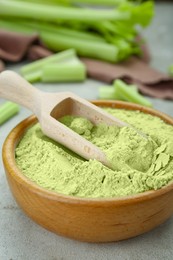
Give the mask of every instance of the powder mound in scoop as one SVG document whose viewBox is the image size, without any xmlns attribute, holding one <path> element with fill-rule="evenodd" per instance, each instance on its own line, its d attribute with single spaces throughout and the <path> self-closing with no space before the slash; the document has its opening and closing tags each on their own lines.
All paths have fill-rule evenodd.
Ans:
<svg viewBox="0 0 173 260">
<path fill-rule="evenodd" d="M 85 134 L 86 135 L 90 135 L 91 131 L 93 127 L 93 125 L 88 119 L 79 117 L 70 116 L 66 116 L 59 120 L 61 121 L 61 122 L 70 128 L 77 133 L 81 135 Z"/>
<path fill-rule="evenodd" d="M 173 180 L 173 127 L 167 124 L 158 118 L 141 112 L 107 108 L 106 111 L 131 125 L 148 136 L 148 138 L 141 137 L 133 128 L 127 127 L 120 128 L 115 126 L 109 126 L 102 124 L 95 126 L 89 121 L 84 118 L 66 116 L 60 121 L 103 150 L 114 166 L 114 170 L 109 169 L 96 160 L 91 160 L 87 161 L 61 145 L 47 137 L 42 132 L 39 124 L 32 126 L 25 134 L 16 149 L 16 163 L 23 173 L 25 175 L 33 181 L 46 189 L 73 196 L 92 198 L 118 197 L 135 194 L 150 190 L 156 190 L 161 188 Z"/>
</svg>

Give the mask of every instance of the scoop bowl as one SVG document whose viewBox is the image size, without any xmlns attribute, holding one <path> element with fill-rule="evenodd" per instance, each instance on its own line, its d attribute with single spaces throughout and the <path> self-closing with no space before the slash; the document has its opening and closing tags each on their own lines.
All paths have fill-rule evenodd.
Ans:
<svg viewBox="0 0 173 260">
<path fill-rule="evenodd" d="M 15 199 L 24 212 L 34 221 L 45 228 L 60 235 L 78 240 L 90 242 L 104 242 L 117 241 L 137 236 L 150 230 L 156 227 L 168 219 L 173 214 L 173 182 L 159 190 L 155 191 L 150 191 L 135 195 L 120 198 L 94 199 L 83 198 L 68 196 L 50 191 L 44 189 L 30 180 L 22 174 L 15 161 L 15 148 L 27 129 L 37 122 L 36 116 L 30 116 L 15 127 L 10 133 L 6 139 L 4 144 L 2 153 L 3 157 L 3 162 L 10 189 Z M 131 110 L 138 110 L 159 117 L 169 124 L 173 125 L 173 119 L 170 117 L 158 111 L 152 109 L 129 103 L 113 101 L 93 101 L 94 104 L 102 107 L 121 108 Z"/>
</svg>

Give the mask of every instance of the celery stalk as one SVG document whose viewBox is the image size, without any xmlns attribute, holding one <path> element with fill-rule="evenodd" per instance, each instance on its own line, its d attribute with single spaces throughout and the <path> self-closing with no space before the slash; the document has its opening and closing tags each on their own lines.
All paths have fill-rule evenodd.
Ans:
<svg viewBox="0 0 173 260">
<path fill-rule="evenodd" d="M 112 100 L 110 99 L 115 99 L 115 95 L 114 97 L 115 92 L 114 88 L 111 86 L 103 86 L 99 88 L 99 99 L 108 99 Z"/>
<path fill-rule="evenodd" d="M 91 41 L 102 42 L 106 42 L 106 40 L 104 38 L 97 34 L 92 33 L 85 31 L 87 32 L 71 29 L 70 29 L 63 27 L 57 27 L 57 25 L 54 29 L 52 25 L 52 28 L 50 28 L 51 31 L 55 30 L 54 32 L 61 35 L 65 35 L 71 37 L 73 37 L 85 40 Z M 46 28 L 45 29 L 46 31 Z"/>
<path fill-rule="evenodd" d="M 139 104 L 145 106 L 151 107 L 152 105 L 152 103 L 137 92 L 136 89 L 134 89 L 134 85 L 132 85 L 133 87 L 132 87 L 129 85 L 128 85 L 121 80 L 115 80 L 113 84 L 119 96 L 120 96 L 125 100 L 129 102 L 131 102 Z"/>
<path fill-rule="evenodd" d="M 49 64 L 45 66 L 42 68 L 42 72 L 41 81 L 44 82 L 65 82 L 84 81 L 86 78 L 86 69 L 83 63 L 78 60 L 79 59 L 73 58 L 72 60 L 58 64 Z"/>
<path fill-rule="evenodd" d="M 31 20 L 31 23 L 24 21 L 21 25 L 22 31 L 24 31 L 25 27 L 28 28 L 30 27 L 30 30 L 34 32 L 34 31 L 39 33 L 42 41 L 48 48 L 55 52 L 73 48 L 76 50 L 79 55 L 94 58 L 96 58 L 111 62 L 116 62 L 120 59 L 118 58 L 119 54 L 119 49 L 115 46 L 106 42 L 102 37 L 86 32 L 86 33 L 75 30 L 71 30 L 61 27 L 57 27 L 49 25 L 40 24 L 36 25 Z M 14 24 L 17 28 L 20 28 L 20 22 L 19 25 L 17 20 Z M 10 27 L 9 21 L 6 22 L 7 27 Z M 13 28 L 13 24 L 12 27 Z"/>
<path fill-rule="evenodd" d="M 67 7 L 61 6 L 54 6 L 28 2 L 18 1 L 0 0 L 0 15 L 4 17 L 9 17 L 9 16 L 21 18 L 28 18 L 35 19 L 43 21 L 49 21 L 56 22 L 64 20 L 67 21 L 71 20 L 74 21 L 83 21 L 87 22 L 92 21 L 92 22 L 96 21 L 111 20 L 124 20 L 129 19 L 130 15 L 129 12 L 122 12 L 118 10 L 99 10 L 83 8 L 72 7 L 66 6 Z"/>
<path fill-rule="evenodd" d="M 79 4 L 84 4 L 97 5 L 112 6 L 116 6 L 128 0 L 25 0 L 28 2 L 42 3 L 47 4 L 53 4 L 62 5 Z M 22 1 L 24 0 L 19 0 Z"/>
<path fill-rule="evenodd" d="M 104 60 L 110 62 L 118 62 L 127 58 L 133 54 L 138 55 L 141 53 L 141 48 L 140 44 L 136 42 L 137 29 L 137 25 L 144 26 L 148 25 L 153 15 L 153 0 L 144 1 L 114 0 L 44 0 L 45 4 L 40 0 L 28 0 L 24 1 L 20 0 L 0 0 L 0 27 L 10 29 L 13 31 L 23 32 L 36 33 L 41 37 L 43 42 L 54 51 L 59 51 L 71 48 L 75 48 L 79 55 Z M 88 8 L 82 3 L 94 4 L 98 5 L 103 4 L 115 4 L 116 8 L 107 10 Z M 37 78 L 36 75 L 31 75 L 32 79 Z M 78 7 L 75 7 L 76 3 Z"/>
<path fill-rule="evenodd" d="M 154 7 L 154 1 L 150 0 L 146 1 L 139 1 L 139 3 L 137 4 L 129 1 L 125 1 L 122 5 L 121 4 L 119 10 L 126 12 L 128 11 L 131 15 L 130 14 L 130 18 L 128 21 L 127 26 L 134 25 L 134 24 L 143 26 L 144 27 L 148 25 L 151 21 L 152 18 L 154 14 L 154 10 L 153 5 Z"/>
<path fill-rule="evenodd" d="M 61 5 L 65 6 L 70 5 L 69 0 L 25 0 L 25 2 L 29 2 L 33 3 L 34 2 L 35 3 L 51 5 Z M 17 0 L 20 1 L 24 1 L 22 0 Z"/>
<path fill-rule="evenodd" d="M 173 65 L 170 65 L 169 68 L 169 72 L 170 76 L 173 76 Z"/>
<path fill-rule="evenodd" d="M 64 35 L 69 37 L 73 37 L 85 40 L 91 41 L 102 42 L 106 42 L 106 41 L 99 33 L 87 31 L 88 30 L 77 30 L 69 27 L 65 27 L 68 25 L 59 25 L 51 23 L 39 23 L 37 22 L 24 19 L 17 19 L 17 20 L 13 18 L 13 19 L 4 20 L 0 20 L 0 26 L 4 24 L 6 26 L 4 27 L 10 28 L 10 27 L 15 30 L 15 28 L 19 29 L 21 26 L 22 30 L 27 29 L 31 31 L 40 33 L 41 32 L 48 32 L 46 31 L 59 35 Z"/>
<path fill-rule="evenodd" d="M 104 86 L 100 87 L 99 92 L 99 98 L 102 99 L 114 99 L 126 101 L 135 103 L 150 107 L 153 105 L 148 100 L 138 93 L 136 85 L 128 85 L 121 80 L 115 80 L 112 86 Z"/>
<path fill-rule="evenodd" d="M 33 83 L 40 81 L 42 72 L 40 68 L 39 70 L 34 71 L 36 72 L 32 72 L 24 74 L 23 75 L 23 76 L 28 82 Z M 31 62 L 30 65 L 32 64 Z"/>
<path fill-rule="evenodd" d="M 19 112 L 19 106 L 16 104 L 12 102 L 6 102 L 0 106 L 0 125 L 1 125 L 11 118 L 12 117 Z"/>
<path fill-rule="evenodd" d="M 18 32 L 20 33 L 27 34 L 31 34 L 36 32 L 36 30 L 35 29 L 25 25 L 23 25 L 22 21 L 21 23 L 17 23 L 16 21 L 14 22 L 13 20 L 13 22 L 8 19 L 9 20 L 4 20 L 0 19 L 0 28 L 3 29 L 10 31 Z"/>
<path fill-rule="evenodd" d="M 74 81 L 83 81 L 86 77 L 86 70 L 84 64 L 77 58 L 74 50 L 70 49 L 60 53 L 55 54 L 50 56 L 31 63 L 22 67 L 21 72 L 25 79 L 33 83 L 41 80 L 41 81 L 45 82 Z"/>
<path fill-rule="evenodd" d="M 50 56 L 36 61 L 22 67 L 21 72 L 24 74 L 32 72 L 34 72 L 39 69 L 43 66 L 48 64 L 49 63 L 61 61 L 67 60 L 74 57 L 75 55 L 75 51 L 74 49 L 70 49 L 59 53 L 54 54 Z"/>
<path fill-rule="evenodd" d="M 118 94 L 114 87 L 115 86 L 111 86 L 107 85 L 109 86 L 101 86 L 99 89 L 99 99 L 107 99 L 112 100 L 116 99 L 118 100 L 122 100 L 122 99 Z"/>
<path fill-rule="evenodd" d="M 32 21 L 26 22 L 28 21 L 21 22 L 23 23 L 21 24 L 26 25 L 26 27 L 30 27 L 34 29 L 39 32 L 43 31 L 47 32 L 46 31 L 57 34 L 58 35 L 63 35 L 80 39 L 91 41 L 102 42 L 106 42 L 106 40 L 100 35 L 96 33 L 85 31 L 74 30 L 76 29 L 66 27 L 53 24 L 37 23 Z"/>
<path fill-rule="evenodd" d="M 113 6 L 119 5 L 120 4 L 126 1 L 127 0 L 68 0 L 69 3 L 76 3 L 85 4 L 98 5 Z"/>
<path fill-rule="evenodd" d="M 31 63 L 22 67 L 21 69 L 21 73 L 28 81 L 33 82 L 37 81 L 40 79 L 41 75 L 41 71 L 42 67 L 48 64 L 52 63 L 59 62 L 73 58 L 75 55 L 75 50 L 71 49 L 60 53 L 54 54 L 50 56 Z"/>
<path fill-rule="evenodd" d="M 50 49 L 54 51 L 60 51 L 71 48 L 75 49 L 79 55 L 94 58 L 105 60 L 111 62 L 115 62 L 119 60 L 119 49 L 115 45 L 107 43 L 104 38 L 96 34 L 88 32 L 84 32 L 66 28 L 61 26 L 62 27 L 52 25 L 42 24 L 36 24 L 32 22 L 30 23 L 22 23 L 27 26 L 31 26 L 36 29 L 39 33 L 44 44 Z"/>
<path fill-rule="evenodd" d="M 70 37 L 73 37 L 85 40 L 91 41 L 102 42 L 106 42 L 106 41 L 102 36 L 97 33 L 90 32 L 86 31 L 77 30 L 70 28 L 62 26 L 56 25 L 58 24 L 46 23 L 40 23 L 23 19 L 14 19 L 9 18 L 11 19 L 6 19 L 0 20 L 0 27 L 2 28 L 24 33 L 38 33 L 42 31 L 48 31 L 52 33 L 63 35 Z"/>
<path fill-rule="evenodd" d="M 94 58 L 96 58 L 111 62 L 116 62 L 118 57 L 118 49 L 114 45 L 102 42 L 88 41 L 80 39 L 72 38 L 67 37 L 69 36 L 63 35 L 57 35 L 53 33 L 49 32 L 41 32 L 41 38 L 45 45 L 50 49 L 54 51 L 60 51 L 65 49 L 74 48 L 77 52 L 79 55 Z"/>
</svg>

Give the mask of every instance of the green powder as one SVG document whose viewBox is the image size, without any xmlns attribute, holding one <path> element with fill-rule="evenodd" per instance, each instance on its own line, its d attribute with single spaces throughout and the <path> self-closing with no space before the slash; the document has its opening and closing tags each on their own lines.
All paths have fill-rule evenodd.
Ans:
<svg viewBox="0 0 173 260">
<path fill-rule="evenodd" d="M 47 137 L 42 132 L 38 123 L 28 130 L 16 149 L 16 161 L 23 174 L 41 186 L 47 189 L 68 195 L 72 195 L 82 197 L 90 197 L 94 198 L 103 197 L 117 197 L 135 194 L 150 190 L 156 190 L 161 188 L 173 180 L 173 127 L 167 124 L 158 118 L 141 112 L 107 108 L 107 112 L 130 124 L 146 134 L 149 138 L 144 138 L 140 135 L 132 128 L 126 127 L 120 128 L 103 124 L 96 126 L 86 119 L 82 118 L 67 116 L 61 119 L 62 123 L 69 127 L 104 151 L 111 162 L 113 166 L 114 170 L 109 169 L 96 160 L 86 161 L 66 148 Z"/>
</svg>

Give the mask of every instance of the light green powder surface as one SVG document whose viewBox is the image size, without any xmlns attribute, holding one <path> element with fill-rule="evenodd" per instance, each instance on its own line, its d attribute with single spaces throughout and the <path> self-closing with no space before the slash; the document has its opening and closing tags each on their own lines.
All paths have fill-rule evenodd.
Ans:
<svg viewBox="0 0 173 260">
<path fill-rule="evenodd" d="M 106 110 L 120 119 L 127 122 L 136 128 L 144 132 L 149 138 L 144 138 L 137 133 L 134 129 L 127 127 L 120 128 L 113 126 L 107 126 L 102 124 L 98 126 L 93 126 L 87 119 L 68 116 L 62 119 L 63 123 L 99 147 L 106 153 L 108 158 L 112 163 L 114 170 L 109 169 L 96 160 L 86 161 L 44 135 L 41 130 L 38 123 L 28 130 L 16 149 L 16 161 L 23 174 L 41 186 L 47 189 L 68 195 L 72 195 L 82 197 L 117 197 L 135 194 L 154 189 L 159 189 L 173 180 L 173 127 L 165 123 L 158 118 L 141 112 L 107 108 Z"/>
</svg>

